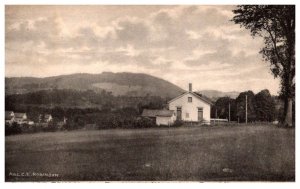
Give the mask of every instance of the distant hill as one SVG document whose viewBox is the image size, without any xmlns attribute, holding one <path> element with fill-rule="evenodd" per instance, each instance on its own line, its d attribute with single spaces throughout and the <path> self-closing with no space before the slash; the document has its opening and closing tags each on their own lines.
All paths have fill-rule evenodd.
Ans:
<svg viewBox="0 0 300 189">
<path fill-rule="evenodd" d="M 223 97 L 228 97 L 236 99 L 235 98 L 241 93 L 236 91 L 228 92 L 224 92 L 216 90 L 200 90 L 202 91 L 197 91 L 200 93 L 210 98 L 211 100 L 216 101 L 218 98 Z"/>
<path fill-rule="evenodd" d="M 5 78 L 5 94 L 20 94 L 38 91 L 42 90 L 61 89 L 68 89 L 77 90 L 81 91 L 92 90 L 98 93 L 102 92 L 104 90 L 111 92 L 116 96 L 120 95 L 135 96 L 154 96 L 167 97 L 171 98 L 180 94 L 185 91 L 177 86 L 169 82 L 159 78 L 145 74 L 135 73 L 129 73 L 125 72 L 121 73 L 104 72 L 100 74 L 75 74 L 41 78 L 29 77 L 19 77 Z"/>
</svg>

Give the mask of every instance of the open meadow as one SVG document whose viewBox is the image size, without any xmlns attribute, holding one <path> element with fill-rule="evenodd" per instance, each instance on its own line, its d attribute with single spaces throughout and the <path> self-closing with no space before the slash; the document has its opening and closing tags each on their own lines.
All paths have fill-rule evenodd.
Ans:
<svg viewBox="0 0 300 189">
<path fill-rule="evenodd" d="M 162 128 L 135 129 L 86 130 L 63 132 L 54 132 L 16 135 L 5 137 L 5 167 L 6 181 L 295 181 L 295 129 L 287 129 L 269 125 L 247 126 L 226 126 Z"/>
</svg>

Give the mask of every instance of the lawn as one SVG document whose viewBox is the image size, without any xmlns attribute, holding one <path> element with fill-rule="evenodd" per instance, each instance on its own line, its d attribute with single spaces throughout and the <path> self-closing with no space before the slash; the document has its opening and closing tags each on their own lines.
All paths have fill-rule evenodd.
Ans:
<svg viewBox="0 0 300 189">
<path fill-rule="evenodd" d="M 163 128 L 137 129 L 119 129 L 88 131 L 79 131 L 15 135 L 5 137 L 5 167 L 6 181 L 118 181 L 295 181 L 295 129 L 278 128 L 274 126 L 257 125 L 255 126 L 232 126 Z M 45 173 L 57 175 L 45 175 Z"/>
</svg>

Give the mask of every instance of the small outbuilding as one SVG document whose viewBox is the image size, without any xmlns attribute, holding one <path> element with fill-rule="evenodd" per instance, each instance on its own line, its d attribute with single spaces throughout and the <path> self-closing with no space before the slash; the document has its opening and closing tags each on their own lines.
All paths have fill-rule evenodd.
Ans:
<svg viewBox="0 0 300 189">
<path fill-rule="evenodd" d="M 167 110 L 149 109 L 144 109 L 142 114 L 142 118 L 143 117 L 149 118 L 155 121 L 156 125 L 171 125 L 175 122 L 176 118 L 175 112 L 172 110 Z"/>
<path fill-rule="evenodd" d="M 48 123 L 52 121 L 53 119 L 51 114 L 40 114 L 38 118 L 38 119 L 40 123 Z"/>
</svg>

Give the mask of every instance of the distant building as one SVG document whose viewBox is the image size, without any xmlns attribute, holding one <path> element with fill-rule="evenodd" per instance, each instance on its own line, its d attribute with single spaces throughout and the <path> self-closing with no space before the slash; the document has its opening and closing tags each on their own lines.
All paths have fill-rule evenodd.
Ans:
<svg viewBox="0 0 300 189">
<path fill-rule="evenodd" d="M 63 128 L 65 126 L 67 122 L 67 119 L 64 115 L 63 121 L 61 121 L 57 122 L 57 125 L 59 129 Z"/>
<path fill-rule="evenodd" d="M 14 113 L 14 121 L 19 124 L 23 124 L 26 123 L 27 119 L 27 117 L 26 113 Z"/>
<path fill-rule="evenodd" d="M 181 120 L 191 122 L 198 122 L 203 123 L 210 124 L 210 117 L 211 107 L 212 103 L 210 99 L 196 92 L 192 92 L 192 85 L 190 82 L 189 87 L 189 91 L 186 92 L 173 99 L 168 102 L 168 106 L 169 110 L 173 110 L 175 112 L 176 118 L 177 120 Z"/>
<path fill-rule="evenodd" d="M 44 122 L 50 123 L 48 122 L 52 121 L 52 119 L 53 119 L 51 114 L 45 114 L 44 118 Z"/>
<path fill-rule="evenodd" d="M 144 109 L 142 115 L 142 117 L 146 117 L 151 119 L 155 121 L 156 125 L 172 125 L 176 119 L 175 114 L 173 110 L 158 110 Z"/>
<path fill-rule="evenodd" d="M 5 123 L 10 124 L 12 124 L 14 122 L 15 118 L 14 112 L 12 111 L 5 111 Z"/>
<path fill-rule="evenodd" d="M 42 123 L 48 123 L 52 121 L 53 119 L 51 114 L 42 114 L 44 115 L 40 114 L 39 117 L 39 122 Z"/>
<path fill-rule="evenodd" d="M 29 120 L 27 121 L 28 125 L 32 126 L 33 124 L 34 126 L 34 121 Z"/>
</svg>

